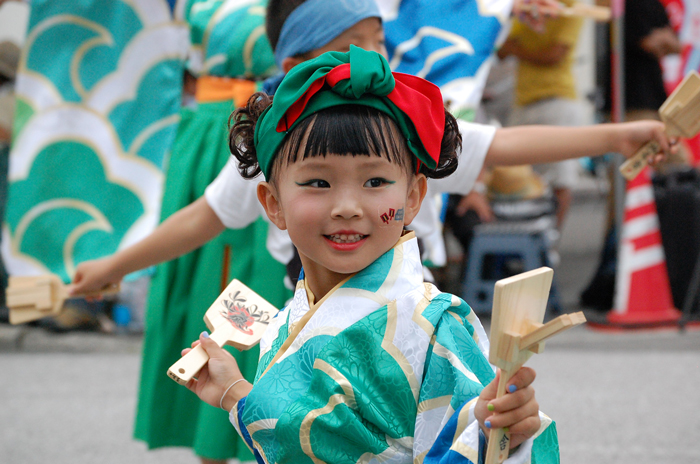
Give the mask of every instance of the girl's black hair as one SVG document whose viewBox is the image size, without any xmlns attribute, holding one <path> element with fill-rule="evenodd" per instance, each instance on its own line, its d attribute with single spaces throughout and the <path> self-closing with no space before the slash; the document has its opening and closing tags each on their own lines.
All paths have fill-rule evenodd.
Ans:
<svg viewBox="0 0 700 464">
<path fill-rule="evenodd" d="M 387 158 L 390 162 L 398 164 L 411 172 L 416 172 L 417 159 L 410 152 L 402 135 L 393 120 L 383 112 L 363 105 L 344 105 L 325 109 L 301 121 L 285 138 L 273 163 L 271 179 L 275 177 L 275 173 L 279 165 L 291 163 L 310 157 L 323 156 L 327 154 L 379 156 Z M 260 115 L 272 102 L 272 97 L 262 93 L 256 93 L 249 100 L 246 106 L 235 110 L 230 119 L 229 145 L 231 152 L 239 162 L 239 171 L 244 178 L 253 178 L 261 173 L 253 141 L 255 126 Z M 453 173 L 457 167 L 458 153 L 461 149 L 462 140 L 455 118 L 445 110 L 445 131 L 442 140 L 440 158 L 436 169 L 430 169 L 422 162 L 419 172 L 424 174 L 429 178 L 443 178 Z M 303 144 L 305 149 L 300 154 L 300 149 Z"/>
</svg>

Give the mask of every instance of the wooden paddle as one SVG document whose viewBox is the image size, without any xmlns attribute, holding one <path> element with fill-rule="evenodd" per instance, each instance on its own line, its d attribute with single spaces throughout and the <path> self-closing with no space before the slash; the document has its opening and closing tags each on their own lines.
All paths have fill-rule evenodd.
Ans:
<svg viewBox="0 0 700 464">
<path fill-rule="evenodd" d="M 659 115 L 665 127 L 666 134 L 671 137 L 679 137 L 692 138 L 700 132 L 700 76 L 696 71 L 692 71 L 684 79 L 659 109 Z M 628 180 L 634 179 L 647 165 L 648 158 L 656 154 L 660 149 L 659 143 L 653 140 L 644 145 L 631 157 L 622 164 L 619 169 L 621 174 Z"/>
<path fill-rule="evenodd" d="M 250 349 L 258 343 L 269 323 L 278 311 L 277 309 L 238 280 L 234 279 L 230 283 L 205 313 L 204 318 L 205 324 L 211 332 L 210 336 L 219 346 L 230 345 L 242 351 Z M 209 357 L 201 345 L 198 345 L 175 363 L 168 370 L 168 376 L 183 386 L 195 376 L 208 361 Z"/>
<path fill-rule="evenodd" d="M 571 6 L 567 6 L 560 3 L 561 7 L 560 14 L 562 16 L 574 16 L 590 18 L 600 22 L 606 22 L 611 20 L 612 15 L 609 7 L 591 5 L 580 3 L 576 3 Z"/>
<path fill-rule="evenodd" d="M 96 298 L 106 295 L 112 295 L 118 293 L 120 289 L 119 285 L 108 286 L 99 292 L 84 294 L 68 295 L 68 288 L 57 275 L 48 274 L 39 276 L 9 277 L 6 293 L 6 303 L 10 311 L 9 320 L 11 324 L 20 324 L 50 316 L 54 316 L 60 313 L 67 298 Z"/>
<path fill-rule="evenodd" d="M 542 324 L 544 317 L 553 276 L 553 269 L 543 267 L 538 269 L 500 280 L 495 285 L 491 323 L 489 362 L 502 369 L 496 394 L 499 398 L 505 394 L 507 385 L 510 379 L 534 353 L 542 353 L 545 340 L 567 329 L 586 321 L 582 312 L 560 316 L 546 324 Z M 491 429 L 486 456 L 486 464 L 502 463 L 509 456 L 510 444 L 510 434 L 501 429 Z"/>
<path fill-rule="evenodd" d="M 610 21 L 612 15 L 609 7 L 598 6 L 581 3 L 575 3 L 570 6 L 560 2 L 559 1 L 556 13 L 560 16 L 565 17 L 579 17 L 590 18 L 602 22 Z M 539 11 L 539 7 L 534 4 L 523 4 L 520 8 L 525 11 L 529 11 L 534 13 Z"/>
</svg>

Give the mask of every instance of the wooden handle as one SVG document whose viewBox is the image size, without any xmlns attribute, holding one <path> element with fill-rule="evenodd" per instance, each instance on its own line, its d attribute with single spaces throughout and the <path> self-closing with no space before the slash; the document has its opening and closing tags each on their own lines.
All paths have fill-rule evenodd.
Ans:
<svg viewBox="0 0 700 464">
<path fill-rule="evenodd" d="M 577 3 L 570 7 L 563 6 L 562 11 L 562 16 L 570 16 L 587 17 L 602 22 L 610 21 L 612 16 L 610 7 L 599 6 Z"/>
<path fill-rule="evenodd" d="M 610 21 L 612 16 L 611 9 L 608 7 L 589 5 L 578 3 L 571 6 L 562 3 L 558 3 L 558 7 L 556 8 L 556 12 L 559 16 L 566 17 L 585 17 L 593 19 L 597 21 L 605 22 Z M 520 6 L 521 10 L 530 12 L 535 15 L 541 12 L 537 5 L 529 4 L 524 4 Z"/>
<path fill-rule="evenodd" d="M 104 296 L 117 295 L 120 291 L 120 283 L 108 285 L 101 289 L 97 291 L 93 292 L 80 293 L 72 295 L 68 295 L 67 288 L 69 286 L 64 286 L 65 299 L 80 298 L 96 298 Z"/>
<path fill-rule="evenodd" d="M 179 384 L 184 385 L 196 375 L 209 360 L 209 356 L 200 344 L 197 346 L 175 363 L 168 369 L 168 376 Z"/>
<path fill-rule="evenodd" d="M 629 181 L 633 180 L 647 165 L 647 160 L 649 156 L 652 156 L 659 152 L 661 146 L 654 140 L 648 142 L 631 157 L 622 164 L 619 169 L 620 173 Z"/>
<path fill-rule="evenodd" d="M 485 464 L 500 464 L 508 457 L 510 449 L 510 433 L 506 432 L 502 427 L 497 429 L 491 429 L 488 442 Z M 506 372 L 502 370 L 497 389 L 497 399 L 505 395 L 506 387 L 508 382 L 512 376 L 512 372 Z"/>
<path fill-rule="evenodd" d="M 169 368 L 167 373 L 169 377 L 178 383 L 184 385 L 196 375 L 204 366 L 209 361 L 209 356 L 200 344 L 194 348 Z M 209 337 L 220 347 L 229 342 L 233 329 L 228 323 L 227 325 L 216 328 Z"/>
</svg>

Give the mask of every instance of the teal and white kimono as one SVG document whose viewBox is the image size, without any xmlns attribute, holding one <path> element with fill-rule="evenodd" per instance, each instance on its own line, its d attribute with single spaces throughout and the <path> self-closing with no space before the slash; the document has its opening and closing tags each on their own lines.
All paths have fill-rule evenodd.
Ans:
<svg viewBox="0 0 700 464">
<path fill-rule="evenodd" d="M 261 357 L 253 390 L 232 409 L 229 419 L 255 453 L 259 462 L 271 463 L 442 462 L 479 462 L 485 451 L 485 440 L 473 413 L 479 393 L 494 377 L 494 369 L 487 360 L 489 346 L 485 331 L 471 308 L 458 297 L 440 292 L 431 284 L 423 282 L 418 246 L 413 233 L 408 233 L 390 250 L 365 269 L 341 283 L 315 304 L 303 278 L 299 281 L 293 301 L 276 317 L 261 341 Z M 545 462 L 559 463 L 555 426 L 550 419 L 541 414 L 542 426 L 535 439 L 528 440 L 508 459 L 508 463 Z"/>
</svg>

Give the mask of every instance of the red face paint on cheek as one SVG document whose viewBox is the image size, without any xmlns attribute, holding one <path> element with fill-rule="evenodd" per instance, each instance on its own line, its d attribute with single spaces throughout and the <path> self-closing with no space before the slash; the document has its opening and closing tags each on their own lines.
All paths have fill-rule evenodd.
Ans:
<svg viewBox="0 0 700 464">
<path fill-rule="evenodd" d="M 380 226 L 385 227 L 389 227 L 396 224 L 400 224 L 403 225 L 404 213 L 404 208 L 396 209 L 398 208 L 388 208 L 380 206 L 378 209 L 378 213 L 380 221 Z"/>
</svg>

